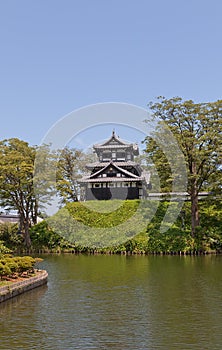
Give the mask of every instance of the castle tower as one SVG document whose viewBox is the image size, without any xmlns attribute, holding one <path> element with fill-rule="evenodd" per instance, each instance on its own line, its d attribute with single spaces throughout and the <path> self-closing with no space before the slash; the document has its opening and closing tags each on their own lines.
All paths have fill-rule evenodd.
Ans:
<svg viewBox="0 0 222 350">
<path fill-rule="evenodd" d="M 147 189 L 150 185 L 150 174 L 146 172 L 143 172 L 139 164 L 134 161 L 135 156 L 139 155 L 139 149 L 137 144 L 129 143 L 120 139 L 113 130 L 111 137 L 108 140 L 101 144 L 96 144 L 93 146 L 94 150 L 98 157 L 98 162 L 89 164 L 88 163 L 87 168 L 90 172 L 90 175 L 83 177 L 79 182 L 85 194 L 85 200 L 90 200 L 129 199 L 138 199 L 145 198 L 147 194 Z"/>
</svg>

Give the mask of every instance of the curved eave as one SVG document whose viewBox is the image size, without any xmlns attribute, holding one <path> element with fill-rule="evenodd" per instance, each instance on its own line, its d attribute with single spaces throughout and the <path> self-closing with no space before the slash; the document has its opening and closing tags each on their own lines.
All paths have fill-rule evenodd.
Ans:
<svg viewBox="0 0 222 350">
<path fill-rule="evenodd" d="M 117 148 L 122 149 L 129 148 L 133 148 L 133 144 L 121 144 L 123 145 L 119 144 L 110 144 L 108 145 L 95 145 L 92 147 L 96 150 L 111 149 L 115 148 L 115 149 Z"/>
<path fill-rule="evenodd" d="M 112 141 L 113 143 L 113 141 L 122 146 L 128 145 L 130 143 L 126 141 L 119 138 L 115 133 L 115 131 L 113 131 L 111 137 L 107 140 L 104 142 L 100 144 L 95 144 L 94 146 L 98 147 L 103 146 L 109 145 Z"/>
<path fill-rule="evenodd" d="M 138 163 L 131 161 L 113 161 L 112 163 L 115 165 L 122 167 L 133 167 L 140 168 L 140 165 Z M 94 162 L 96 163 L 91 163 L 86 165 L 86 167 L 87 169 L 102 168 L 111 163 L 109 162 Z"/>
<path fill-rule="evenodd" d="M 115 182 L 143 182 L 145 181 L 143 177 L 132 178 L 120 177 L 121 178 L 113 177 L 107 177 L 103 178 L 87 179 L 82 179 L 77 182 L 84 184 L 85 183 L 98 183 Z"/>
</svg>

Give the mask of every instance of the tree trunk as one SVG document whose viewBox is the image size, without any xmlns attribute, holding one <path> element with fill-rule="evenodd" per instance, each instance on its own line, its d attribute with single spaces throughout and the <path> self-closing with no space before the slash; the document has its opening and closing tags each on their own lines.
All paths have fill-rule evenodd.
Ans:
<svg viewBox="0 0 222 350">
<path fill-rule="evenodd" d="M 192 163 L 191 170 L 193 171 L 191 171 L 193 178 L 191 184 L 191 233 L 193 238 L 195 235 L 197 225 L 198 227 L 199 225 L 199 219 L 198 200 L 197 179 L 197 168 L 196 163 L 194 160 Z"/>
<path fill-rule="evenodd" d="M 31 213 L 32 224 L 34 225 L 37 224 L 38 212 L 38 205 L 36 200 L 34 200 L 32 204 Z"/>
<path fill-rule="evenodd" d="M 20 214 L 20 230 L 23 235 L 24 243 L 25 246 L 29 248 L 31 245 L 31 241 L 29 229 L 29 218 L 25 218 L 24 214 Z"/>
<path fill-rule="evenodd" d="M 31 241 L 29 229 L 29 222 L 27 219 L 24 226 L 24 242 L 25 246 L 29 248 L 31 245 Z"/>
<path fill-rule="evenodd" d="M 195 190 L 195 193 L 192 193 L 191 196 L 191 233 L 193 238 L 195 235 L 197 225 L 198 227 L 199 225 L 199 218 L 198 201 L 198 195 Z"/>
</svg>

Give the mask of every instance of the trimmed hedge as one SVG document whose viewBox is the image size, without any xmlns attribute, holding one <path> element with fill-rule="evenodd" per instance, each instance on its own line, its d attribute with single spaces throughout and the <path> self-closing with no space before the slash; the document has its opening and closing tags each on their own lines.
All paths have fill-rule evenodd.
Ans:
<svg viewBox="0 0 222 350">
<path fill-rule="evenodd" d="M 34 265 L 42 259 L 37 258 L 33 258 L 29 256 L 25 256 L 19 257 L 17 256 L 15 257 L 6 256 L 0 259 L 0 279 L 4 278 L 21 276 L 25 271 L 27 275 L 33 274 L 34 272 Z"/>
</svg>

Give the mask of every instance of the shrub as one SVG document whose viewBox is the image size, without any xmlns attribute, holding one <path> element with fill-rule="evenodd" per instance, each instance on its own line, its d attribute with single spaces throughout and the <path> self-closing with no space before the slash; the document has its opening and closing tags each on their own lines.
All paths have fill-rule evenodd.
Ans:
<svg viewBox="0 0 222 350">
<path fill-rule="evenodd" d="M 4 255 L 5 254 L 10 254 L 12 251 L 8 248 L 5 246 L 3 241 L 0 241 L 0 257 Z"/>
<path fill-rule="evenodd" d="M 49 227 L 47 222 L 45 221 L 40 222 L 42 223 L 37 224 L 31 228 L 30 234 L 32 243 L 32 246 L 38 248 L 49 248 L 51 249 L 56 248 L 61 245 L 62 241 L 62 237 L 59 235 L 53 232 L 53 230 Z"/>
<path fill-rule="evenodd" d="M 4 223 L 0 224 L 0 240 L 4 241 L 5 245 L 10 248 L 18 247 L 19 246 L 23 244 L 23 236 L 20 234 L 18 234 L 18 224 L 8 223 Z"/>
<path fill-rule="evenodd" d="M 7 276 L 6 277 L 11 275 L 12 271 L 11 273 L 10 267 L 6 264 L 3 264 L 0 260 L 0 278 L 2 279 L 3 276 Z"/>
<path fill-rule="evenodd" d="M 21 274 L 26 271 L 29 273 L 33 272 L 34 271 L 35 259 L 29 256 L 24 256 L 22 257 L 17 257 L 13 258 L 17 264 L 18 266 L 18 272 Z"/>
<path fill-rule="evenodd" d="M 17 256 L 15 257 L 5 256 L 0 259 L 0 276 L 10 277 L 12 275 L 17 274 L 21 275 L 22 273 L 27 272 L 27 274 L 32 273 L 34 272 L 34 268 L 35 264 L 40 262 L 44 259 L 38 258 L 33 258 L 29 256 L 25 256 L 21 257 Z"/>
<path fill-rule="evenodd" d="M 9 267 L 12 274 L 16 273 L 18 270 L 18 265 L 14 258 L 5 258 L 4 260 L 6 265 Z"/>
</svg>

